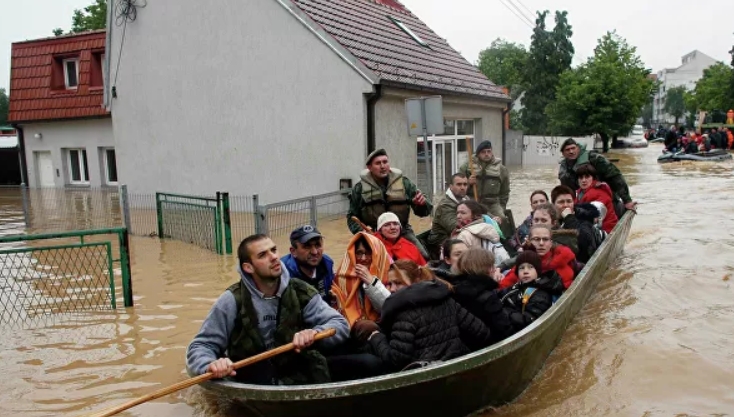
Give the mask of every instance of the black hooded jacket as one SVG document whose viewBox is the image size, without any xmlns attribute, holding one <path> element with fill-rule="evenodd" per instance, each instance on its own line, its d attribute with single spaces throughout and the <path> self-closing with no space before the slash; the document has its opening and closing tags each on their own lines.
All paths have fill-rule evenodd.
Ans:
<svg viewBox="0 0 734 417">
<path fill-rule="evenodd" d="M 600 216 L 599 210 L 592 203 L 583 203 L 575 205 L 575 216 L 578 221 L 576 225 L 578 232 L 578 246 L 577 261 L 587 264 L 589 260 L 603 241 L 604 237 L 602 231 L 595 227 L 593 220 Z"/>
<path fill-rule="evenodd" d="M 524 283 L 519 282 L 502 293 L 502 301 L 505 311 L 509 317 L 513 327 L 516 332 L 520 331 L 533 322 L 552 306 L 555 297 L 559 297 L 564 292 L 564 287 L 561 279 L 556 272 L 550 271 L 537 278 L 534 282 Z"/>
<path fill-rule="evenodd" d="M 512 335 L 514 331 L 506 312 L 503 311 L 502 304 L 497 294 L 499 284 L 490 277 L 481 275 L 458 275 L 451 278 L 449 282 L 454 286 L 454 299 L 472 314 L 484 322 L 491 332 L 490 343 L 496 343 Z"/>
<path fill-rule="evenodd" d="M 470 352 L 472 348 L 477 348 L 486 345 L 490 337 L 490 331 L 484 324 L 451 298 L 451 291 L 445 284 L 435 281 L 424 281 L 412 285 L 389 296 L 383 305 L 380 325 L 383 332 L 372 336 L 368 341 L 376 355 L 380 358 L 393 370 L 397 371 L 416 361 L 428 361 L 449 360 Z"/>
</svg>

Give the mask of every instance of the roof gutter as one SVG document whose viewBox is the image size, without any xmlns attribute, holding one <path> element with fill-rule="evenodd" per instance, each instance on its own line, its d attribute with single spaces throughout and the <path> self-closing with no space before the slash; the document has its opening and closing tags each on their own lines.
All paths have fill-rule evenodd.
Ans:
<svg viewBox="0 0 734 417">
<path fill-rule="evenodd" d="M 376 83 L 374 92 L 367 95 L 367 155 L 376 149 L 376 123 L 375 110 L 377 101 L 379 101 L 382 96 L 382 86 Z"/>
<path fill-rule="evenodd" d="M 27 178 L 28 169 L 27 168 L 27 162 L 25 156 L 24 131 L 22 127 L 16 123 L 12 123 L 11 126 L 16 129 L 18 135 L 19 155 L 20 165 L 21 183 L 28 187 Z"/>
</svg>

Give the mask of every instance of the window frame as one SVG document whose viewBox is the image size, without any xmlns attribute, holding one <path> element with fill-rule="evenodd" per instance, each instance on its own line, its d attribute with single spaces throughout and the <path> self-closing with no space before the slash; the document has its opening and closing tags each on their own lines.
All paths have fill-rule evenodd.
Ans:
<svg viewBox="0 0 734 417">
<path fill-rule="evenodd" d="M 405 33 L 410 36 L 413 40 L 421 46 L 426 48 L 431 49 L 430 45 L 417 34 L 400 19 L 388 15 L 388 18 Z"/>
<path fill-rule="evenodd" d="M 119 175 L 118 170 L 116 164 L 116 152 L 114 147 L 110 147 L 102 149 L 103 153 L 103 158 L 105 177 L 104 175 L 106 185 L 119 185 Z M 109 153 L 108 155 L 109 150 L 115 153 L 114 159 L 115 169 L 115 174 L 117 177 L 113 182 L 110 178 Z"/>
<path fill-rule="evenodd" d="M 79 83 L 79 58 L 67 58 L 62 60 L 62 68 L 64 80 L 64 85 L 67 90 L 74 90 L 78 89 Z M 69 75 L 67 63 L 73 62 L 75 67 L 75 71 L 76 85 L 71 87 L 69 81 Z"/>
<path fill-rule="evenodd" d="M 88 156 L 85 148 L 71 148 L 67 150 L 68 176 L 69 184 L 76 185 L 89 185 L 90 183 L 88 161 Z M 73 177 L 73 172 L 72 167 L 74 166 L 74 162 L 72 159 L 72 152 L 79 152 L 78 163 L 78 167 L 80 176 L 80 180 L 75 180 Z"/>
</svg>

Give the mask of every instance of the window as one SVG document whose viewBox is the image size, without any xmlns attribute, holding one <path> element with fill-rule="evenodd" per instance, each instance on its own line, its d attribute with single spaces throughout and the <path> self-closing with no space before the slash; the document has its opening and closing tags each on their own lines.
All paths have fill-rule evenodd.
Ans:
<svg viewBox="0 0 734 417">
<path fill-rule="evenodd" d="M 403 22 L 399 19 L 395 18 L 391 16 L 388 16 L 390 20 L 419 44 L 424 47 L 430 48 L 429 44 L 423 40 L 415 33 Z"/>
<path fill-rule="evenodd" d="M 78 59 L 66 59 L 62 61 L 63 66 L 65 87 L 68 89 L 76 89 L 78 85 Z"/>
<path fill-rule="evenodd" d="M 114 148 L 104 149 L 104 164 L 106 183 L 109 185 L 116 185 L 118 182 L 118 177 L 116 163 L 116 157 Z"/>
<path fill-rule="evenodd" d="M 464 120 L 444 119 L 444 131 L 443 136 L 470 136 L 474 135 L 474 120 Z"/>
<path fill-rule="evenodd" d="M 102 87 L 103 85 L 104 63 L 105 55 L 103 51 L 99 51 L 95 52 L 92 52 L 91 56 L 90 69 L 90 74 L 89 83 L 90 87 Z"/>
<path fill-rule="evenodd" d="M 69 182 L 72 184 L 89 184 L 89 176 L 86 150 L 82 149 L 68 149 L 69 177 Z"/>
</svg>

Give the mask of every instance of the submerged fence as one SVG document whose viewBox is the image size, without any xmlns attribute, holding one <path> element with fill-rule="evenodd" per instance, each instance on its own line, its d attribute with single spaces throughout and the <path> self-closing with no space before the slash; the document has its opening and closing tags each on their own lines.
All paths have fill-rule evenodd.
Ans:
<svg viewBox="0 0 734 417">
<path fill-rule="evenodd" d="M 84 311 L 116 309 L 121 296 L 125 307 L 133 306 L 131 271 L 130 267 L 128 234 L 126 228 L 113 228 L 45 234 L 0 236 L 0 324 L 33 324 L 47 317 Z"/>
<path fill-rule="evenodd" d="M 130 193 L 124 184 L 118 188 L 30 188 L 22 187 L 0 188 L 0 235 L 5 234 L 3 229 L 12 229 L 12 233 L 39 233 L 121 227 L 125 227 L 131 235 L 157 237 L 165 239 L 175 239 L 194 244 L 220 254 L 232 254 L 234 243 L 254 233 L 265 233 L 275 237 L 287 235 L 294 229 L 305 224 L 316 226 L 321 222 L 344 221 L 349 205 L 348 197 L 350 189 L 267 204 L 260 204 L 259 195 L 245 196 L 231 196 L 225 191 L 206 196 L 185 195 L 162 192 L 151 194 Z"/>
</svg>

